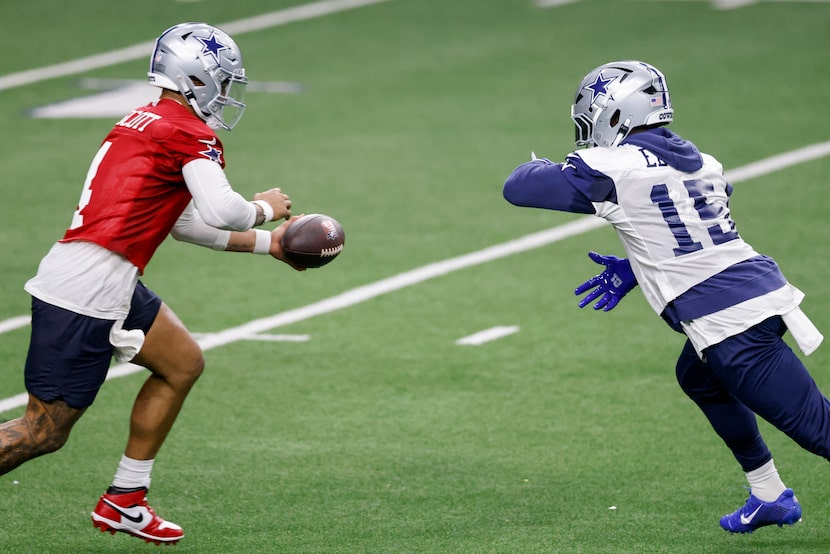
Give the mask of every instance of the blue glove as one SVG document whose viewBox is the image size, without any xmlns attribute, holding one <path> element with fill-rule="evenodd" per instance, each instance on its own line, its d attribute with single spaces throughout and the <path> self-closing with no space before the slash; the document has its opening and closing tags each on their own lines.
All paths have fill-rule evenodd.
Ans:
<svg viewBox="0 0 830 554">
<path fill-rule="evenodd" d="M 575 295 L 580 295 L 590 290 L 591 292 L 578 303 L 579 307 L 583 308 L 594 300 L 600 298 L 598 302 L 592 306 L 594 310 L 602 309 L 607 312 L 614 308 L 627 293 L 637 285 L 637 280 L 632 271 L 629 260 L 625 258 L 619 258 L 612 255 L 604 256 L 594 252 L 588 252 L 589 257 L 595 262 L 607 267 L 600 275 L 593 277 L 575 289 Z"/>
</svg>

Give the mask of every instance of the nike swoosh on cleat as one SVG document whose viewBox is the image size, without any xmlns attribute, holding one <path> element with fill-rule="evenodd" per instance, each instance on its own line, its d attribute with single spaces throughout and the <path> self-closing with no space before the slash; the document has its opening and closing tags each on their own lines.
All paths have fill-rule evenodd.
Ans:
<svg viewBox="0 0 830 554">
<path fill-rule="evenodd" d="M 747 525 L 751 523 L 754 518 L 762 507 L 763 506 L 759 506 L 748 516 L 746 516 L 742 514 L 740 516 L 740 520 L 743 525 Z"/>
<path fill-rule="evenodd" d="M 141 507 L 135 507 L 133 511 L 129 512 L 124 509 L 106 498 L 103 498 L 104 502 L 116 511 L 121 515 L 130 521 L 137 524 L 141 524 L 144 520 L 145 513 Z M 136 512 L 135 510 L 139 510 Z"/>
</svg>

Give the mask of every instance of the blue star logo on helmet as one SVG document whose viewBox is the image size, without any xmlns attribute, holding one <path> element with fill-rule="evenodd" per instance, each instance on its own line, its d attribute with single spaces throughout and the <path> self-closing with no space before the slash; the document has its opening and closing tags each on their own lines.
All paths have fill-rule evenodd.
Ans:
<svg viewBox="0 0 830 554">
<path fill-rule="evenodd" d="M 592 102 L 600 95 L 608 95 L 607 87 L 616 79 L 616 76 L 605 79 L 602 76 L 602 72 L 599 72 L 594 82 L 584 88 L 591 91 L 592 96 L 591 101 Z"/>
<path fill-rule="evenodd" d="M 218 56 L 219 52 L 223 50 L 230 50 L 230 47 L 217 40 L 213 31 L 210 36 L 206 38 L 195 36 L 194 38 L 200 42 L 203 46 L 201 54 L 203 54 L 212 56 L 216 64 L 220 64 Z"/>
</svg>

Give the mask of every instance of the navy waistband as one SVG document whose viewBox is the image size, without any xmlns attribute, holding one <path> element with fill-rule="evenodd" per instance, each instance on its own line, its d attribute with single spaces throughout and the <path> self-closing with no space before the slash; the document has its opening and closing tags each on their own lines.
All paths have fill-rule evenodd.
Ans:
<svg viewBox="0 0 830 554">
<path fill-rule="evenodd" d="M 678 322 L 691 320 L 720 311 L 745 301 L 776 290 L 787 284 L 786 279 L 773 259 L 763 255 L 759 255 L 733 265 L 688 290 L 668 304 L 660 316 L 676 330 L 680 330 Z"/>
</svg>

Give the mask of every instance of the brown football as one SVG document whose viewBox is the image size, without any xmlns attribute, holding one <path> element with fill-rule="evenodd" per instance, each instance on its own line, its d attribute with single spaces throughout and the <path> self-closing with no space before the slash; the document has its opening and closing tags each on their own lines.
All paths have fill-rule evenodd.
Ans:
<svg viewBox="0 0 830 554">
<path fill-rule="evenodd" d="M 290 225 L 282 237 L 281 244 L 286 257 L 292 263 L 297 266 L 307 268 L 315 268 L 323 266 L 329 263 L 340 254 L 344 246 L 345 236 L 342 226 L 335 218 L 322 214 L 308 214 L 301 217 Z"/>
</svg>

